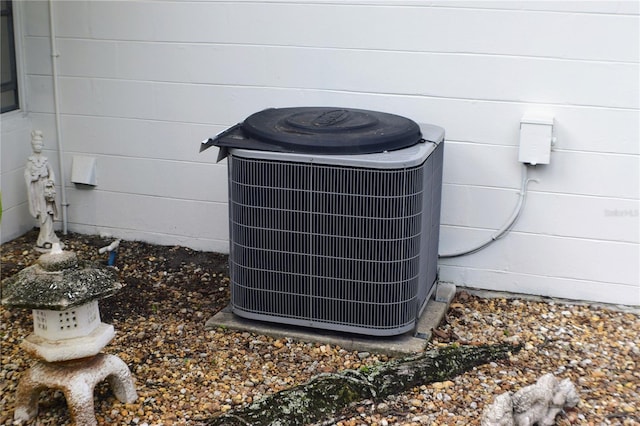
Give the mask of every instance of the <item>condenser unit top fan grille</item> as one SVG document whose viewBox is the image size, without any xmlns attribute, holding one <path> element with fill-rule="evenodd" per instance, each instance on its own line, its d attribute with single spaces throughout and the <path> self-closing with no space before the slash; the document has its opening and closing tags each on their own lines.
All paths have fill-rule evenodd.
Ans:
<svg viewBox="0 0 640 426">
<path fill-rule="evenodd" d="M 351 133 L 367 127 L 369 118 L 381 113 L 364 112 L 345 116 L 333 109 L 314 116 L 305 108 L 287 113 L 305 124 L 297 127 L 316 126 L 315 121 L 337 123 L 344 131 L 326 131 L 299 152 L 290 152 L 280 140 L 277 150 L 255 149 L 253 139 L 245 145 L 246 129 L 232 137 L 227 133 L 220 136 L 229 144 L 235 139 L 237 145 L 229 150 L 229 189 L 231 306 L 234 313 L 247 318 L 371 335 L 397 335 L 412 329 L 434 286 L 436 273 L 442 167 L 443 131 L 435 126 L 426 126 L 430 141 L 421 140 L 418 127 L 418 140 L 399 149 L 361 154 L 304 152 L 324 137 L 337 147 L 344 132 Z M 266 133 L 283 124 L 268 113 L 269 123 Z M 248 138 L 260 138 L 257 143 L 265 143 L 266 136 L 253 132 Z"/>
</svg>

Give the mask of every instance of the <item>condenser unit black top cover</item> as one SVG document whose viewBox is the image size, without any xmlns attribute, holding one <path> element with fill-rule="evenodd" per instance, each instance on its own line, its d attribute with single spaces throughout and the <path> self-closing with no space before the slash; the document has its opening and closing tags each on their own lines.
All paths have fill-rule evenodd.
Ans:
<svg viewBox="0 0 640 426">
<path fill-rule="evenodd" d="M 273 108 L 264 110 L 251 115 L 244 122 L 232 127 L 203 144 L 201 151 L 211 146 L 217 146 L 223 149 L 236 148 L 253 150 L 310 154 L 346 155 L 376 153 L 401 149 L 414 145 L 420 141 L 422 137 L 419 125 L 407 118 L 392 114 L 366 110 L 325 107 L 293 107 L 291 108 Z"/>
</svg>

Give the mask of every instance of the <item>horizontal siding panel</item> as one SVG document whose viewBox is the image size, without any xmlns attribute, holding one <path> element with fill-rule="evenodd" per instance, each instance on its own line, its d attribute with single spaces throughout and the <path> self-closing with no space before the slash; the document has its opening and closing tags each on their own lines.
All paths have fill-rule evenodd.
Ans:
<svg viewBox="0 0 640 426">
<path fill-rule="evenodd" d="M 66 49 L 61 42 L 60 50 L 65 58 L 60 67 L 62 76 L 112 78 L 116 79 L 244 86 L 286 87 L 385 93 L 473 99 L 638 108 L 640 88 L 637 77 L 639 69 L 637 64 L 586 62 L 534 58 L 377 51 L 251 46 L 175 45 L 126 43 L 117 49 L 91 45 L 105 45 L 94 41 L 81 49 L 72 41 Z M 117 64 L 117 73 L 110 72 L 114 66 L 100 66 L 104 61 Z M 108 59 L 109 52 L 119 52 L 114 58 Z"/>
<path fill-rule="evenodd" d="M 41 1 L 21 1 L 19 7 L 23 17 L 22 21 L 23 25 L 23 31 L 25 36 L 33 36 L 48 37 L 50 33 L 49 18 L 49 11 L 47 2 Z M 76 12 L 77 16 L 81 17 L 85 13 Z"/>
<path fill-rule="evenodd" d="M 2 219 L 0 223 L 0 244 L 8 241 L 24 233 L 33 227 L 35 223 L 35 219 L 31 217 L 27 203 L 27 188 L 24 176 L 24 171 L 27 159 L 32 153 L 30 141 L 31 124 L 27 115 L 22 111 L 15 111 L 4 113 L 0 119 L 0 191 L 2 199 Z"/>
<path fill-rule="evenodd" d="M 637 111 L 602 108 L 586 108 L 558 105 L 554 105 L 433 98 L 397 95 L 337 93 L 327 93 L 323 96 L 335 105 L 346 105 L 390 112 L 409 117 L 420 123 L 435 124 L 445 128 L 447 139 L 485 144 L 518 146 L 520 120 L 526 114 L 545 114 L 555 118 L 554 132 L 557 138 L 556 148 L 566 150 L 603 152 L 626 154 L 640 154 L 640 122 Z M 278 91 L 273 93 L 276 99 L 287 98 L 287 94 Z M 302 97 L 309 93 L 313 100 L 315 91 L 304 91 Z"/>
<path fill-rule="evenodd" d="M 195 250 L 229 254 L 229 241 L 222 239 L 213 239 L 201 238 L 197 236 L 187 236 L 148 231 L 137 229 L 129 229 L 115 228 L 99 225 L 88 225 L 71 223 L 69 229 L 73 232 L 90 235 L 103 235 L 112 238 L 120 238 L 126 241 L 142 241 L 154 244 L 169 246 L 179 246 L 188 247 Z"/>
<path fill-rule="evenodd" d="M 61 2 L 55 4 L 59 37 L 118 40 L 277 45 L 367 49 L 478 53 L 624 61 L 638 61 L 638 23 L 634 16 L 566 13 L 549 13 L 545 11 L 521 10 L 512 3 L 503 3 L 503 10 L 482 9 L 482 2 L 475 2 L 473 8 L 439 7 L 411 7 L 392 2 L 377 6 L 368 4 L 303 4 L 291 2 L 287 4 L 202 2 L 198 3 L 160 2 Z M 610 42 L 627 39 L 627 44 Z M 42 34 L 38 28 L 33 28 L 34 34 Z"/>
<path fill-rule="evenodd" d="M 22 167 L 2 174 L 2 183 L 1 187 L 2 199 L 2 205 L 4 209 L 7 209 L 27 202 L 28 198 L 27 194 L 28 192 L 26 182 L 24 176 L 24 167 Z"/>
<path fill-rule="evenodd" d="M 51 46 L 49 37 L 24 37 L 24 51 L 29 53 L 24 58 L 25 74 L 44 75 L 53 75 L 52 67 Z M 59 57 L 58 64 L 62 62 L 66 62 L 68 58 L 63 58 Z M 95 54 L 91 56 L 96 56 Z"/>
<path fill-rule="evenodd" d="M 223 165 L 174 161 L 145 159 L 125 157 L 95 156 L 96 160 L 97 185 L 96 190 L 103 191 L 125 193 L 129 195 L 153 196 L 178 200 L 209 201 L 228 202 L 226 181 L 227 171 Z M 66 163 L 68 176 L 70 180 L 72 164 L 72 154 L 67 154 Z"/>
<path fill-rule="evenodd" d="M 549 165 L 540 165 L 528 168 L 529 178 L 538 180 L 529 184 L 529 188 L 534 191 L 616 198 L 638 199 L 640 192 L 640 163 L 637 156 L 625 155 L 553 151 Z M 454 184 L 514 188 L 520 188 L 522 164 L 517 161 L 518 147 L 494 146 L 449 141 L 445 146 L 445 153 L 443 179 L 445 183 Z"/>
<path fill-rule="evenodd" d="M 450 141 L 445 142 L 444 159 L 443 182 L 449 184 L 487 186 L 501 188 L 510 188 L 519 189 L 521 185 L 522 173 L 522 164 L 517 161 L 518 151 L 517 147 L 501 146 L 495 146 Z"/>
<path fill-rule="evenodd" d="M 213 240 L 228 240 L 228 226 L 227 221 L 220 218 L 227 218 L 227 205 L 222 203 L 193 201 L 172 199 L 164 197 L 154 197 L 90 190 L 68 190 L 69 204 L 69 223 L 71 228 L 78 226 L 97 226 L 108 228 L 152 234 L 162 234 L 172 236 L 177 240 L 181 238 Z"/>
<path fill-rule="evenodd" d="M 31 75 L 26 75 L 26 82 L 29 95 L 29 110 L 35 112 L 41 112 L 54 113 L 53 87 L 53 82 L 51 77 Z"/>
<path fill-rule="evenodd" d="M 76 79 L 61 79 L 61 110 L 64 115 L 84 115 L 190 123 L 231 124 L 243 119 L 255 111 L 272 106 L 283 106 L 292 104 L 320 104 L 319 100 L 323 98 L 323 92 L 307 93 L 294 90 L 262 90 L 258 89 L 184 84 L 164 84 L 127 81 Z M 28 80 L 30 90 L 33 94 L 30 107 L 36 113 L 53 113 L 53 91 L 50 77 L 30 76 Z M 159 96 L 165 104 L 158 105 Z"/>
<path fill-rule="evenodd" d="M 588 151 L 607 153 L 630 154 L 640 154 L 640 122 L 637 110 L 625 110 L 570 108 L 539 107 L 543 112 L 555 116 L 555 124 L 554 129 L 557 140 L 555 148 L 559 150 Z"/>
<path fill-rule="evenodd" d="M 518 191 L 513 189 L 509 190 L 500 188 L 472 187 L 460 185 L 445 184 L 442 191 L 441 220 L 441 225 L 452 225 L 462 227 L 468 227 L 490 229 L 499 229 L 511 215 L 516 205 L 518 198 Z"/>
<path fill-rule="evenodd" d="M 406 116 L 420 123 L 436 124 L 446 129 L 448 139 L 493 144 L 517 146 L 519 138 L 519 121 L 526 113 L 543 113 L 556 117 L 557 149 L 640 154 L 640 123 L 637 119 L 637 112 L 604 108 L 588 108 L 554 105 L 534 105 L 513 103 L 431 98 L 412 96 L 337 92 L 331 91 L 268 88 L 179 85 L 158 85 L 166 91 L 167 108 L 174 108 L 171 114 L 159 116 L 151 104 L 131 112 L 127 119 L 154 120 L 157 127 L 163 126 L 158 121 L 197 123 L 213 126 L 228 126 L 241 121 L 252 113 L 265 108 L 304 105 L 320 105 L 345 106 L 386 111 Z M 63 107 L 63 113 L 78 115 L 101 115 L 106 117 L 124 117 L 130 86 L 143 85 L 151 96 L 151 83 L 121 82 L 112 81 L 103 83 L 110 87 L 106 91 L 111 94 L 107 100 L 94 96 L 91 100 L 78 86 L 74 86 L 74 94 L 65 89 L 62 98 L 70 97 L 69 108 Z M 47 77 L 32 76 L 29 80 L 36 91 L 45 90 L 30 106 L 37 112 L 52 112 L 52 103 L 46 95 L 52 96 L 51 80 Z M 82 80 L 85 87 L 89 86 L 89 80 Z"/>
<path fill-rule="evenodd" d="M 640 243 L 640 222 L 638 218 L 640 203 L 637 199 L 633 200 L 598 197 L 590 197 L 532 192 L 528 198 L 520 225 L 516 228 L 528 232 L 580 238 L 589 238 L 625 242 Z M 551 218 L 551 220 L 541 220 L 541 218 Z"/>
<path fill-rule="evenodd" d="M 609 154 L 570 152 L 564 152 L 556 151 L 551 154 L 551 164 L 538 166 L 531 172 L 531 178 L 539 179 L 537 183 L 532 183 L 532 189 L 539 191 L 597 196 L 617 198 L 636 199 L 640 198 L 640 162 L 638 156 Z"/>
<path fill-rule="evenodd" d="M 488 102 L 453 99 L 437 99 L 401 96 L 371 96 L 363 95 L 351 97 L 375 108 L 392 109 L 400 114 L 412 117 L 416 120 L 439 125 L 445 128 L 447 139 L 485 144 L 518 146 L 520 121 L 524 115 L 531 114 L 546 115 L 555 118 L 554 133 L 557 139 L 555 149 L 564 150 L 627 154 L 640 154 L 640 121 L 636 110 L 620 110 L 605 108 L 585 108 L 560 105 L 531 104 L 507 102 Z"/>
<path fill-rule="evenodd" d="M 534 275 L 507 273 L 499 271 L 476 269 L 445 265 L 441 265 L 440 270 L 440 279 L 444 281 L 453 282 L 457 284 L 459 290 L 468 287 L 525 294 L 529 294 L 562 298 L 574 300 L 584 300 L 631 306 L 640 306 L 640 288 L 636 285 L 628 285 L 605 282 L 599 282 L 588 280 L 580 280 Z"/>
<path fill-rule="evenodd" d="M 595 240 L 579 239 L 512 232 L 507 236 L 482 251 L 466 257 L 440 260 L 441 265 L 461 266 L 476 269 L 498 270 L 507 273 L 539 275 L 561 278 L 598 281 L 638 286 L 640 249 L 639 244 Z M 441 230 L 440 255 L 473 247 L 490 237 L 491 232 L 443 226 Z"/>
<path fill-rule="evenodd" d="M 634 1 L 622 0 L 609 0 L 603 1 L 581 0 L 543 1 L 535 0 L 522 0 L 507 2 L 503 0 L 491 0 L 487 1 L 469 0 L 435 0 L 428 3 L 435 6 L 462 8 L 501 9 L 512 9 L 528 11 L 539 11 L 562 12 L 580 13 L 636 15 L 640 14 L 640 3 Z M 265 0 L 268 1 L 280 1 L 278 0 Z M 251 0 L 240 0 L 243 1 L 253 1 Z M 328 2 L 332 0 L 324 0 Z"/>
<path fill-rule="evenodd" d="M 31 128 L 21 127 L 5 132 L 5 121 L 1 123 L 3 128 L 2 137 L 2 148 L 0 158 L 0 168 L 3 176 L 8 172 L 12 172 L 17 169 L 24 170 L 28 158 L 32 153 L 31 142 Z M 46 143 L 47 148 L 52 146 L 48 139 Z"/>
<path fill-rule="evenodd" d="M 523 209 L 513 231 L 554 236 L 558 236 L 639 243 L 640 239 L 640 222 L 638 218 L 640 203 L 636 200 L 627 200 L 535 192 L 530 189 Z M 452 185 L 444 185 L 443 192 L 441 224 L 446 225 L 488 229 L 496 231 L 506 224 L 517 204 L 519 192 L 512 190 Z M 540 220 L 544 218 L 553 218 L 553 220 Z"/>
<path fill-rule="evenodd" d="M 212 150 L 200 153 L 200 142 L 224 130 L 226 126 L 173 122 L 79 115 L 62 115 L 61 122 L 64 130 L 63 134 L 65 151 L 75 154 L 105 155 L 154 159 L 197 162 L 210 162 L 217 157 L 211 155 Z M 34 120 L 46 135 L 55 134 L 55 120 L 53 114 L 32 113 Z"/>
<path fill-rule="evenodd" d="M 0 223 L 0 244 L 9 241 L 18 237 L 30 230 L 36 225 L 36 221 L 29 213 L 28 205 L 26 202 L 9 207 L 3 204 L 3 208 L 7 209 L 3 211 L 2 220 Z"/>
</svg>

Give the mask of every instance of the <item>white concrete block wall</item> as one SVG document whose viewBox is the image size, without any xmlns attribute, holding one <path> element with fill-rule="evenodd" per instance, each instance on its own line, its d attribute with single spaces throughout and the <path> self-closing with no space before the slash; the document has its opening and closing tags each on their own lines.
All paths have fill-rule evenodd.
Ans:
<svg viewBox="0 0 640 426">
<path fill-rule="evenodd" d="M 29 213 L 26 188 L 26 183 L 24 177 L 24 168 L 28 157 L 31 153 L 30 140 L 30 121 L 20 110 L 3 114 L 0 123 L 1 136 L 0 161 L 0 189 L 2 196 L 2 219 L 0 223 L 0 238 L 3 242 L 16 238 L 32 228 L 35 224 Z"/>
<path fill-rule="evenodd" d="M 70 229 L 219 251 L 228 251 L 225 163 L 215 164 L 215 149 L 198 154 L 198 142 L 266 107 L 314 105 L 346 106 L 391 112 L 446 128 L 441 252 L 470 247 L 500 227 L 516 203 L 521 167 L 517 161 L 519 120 L 525 113 L 542 112 L 555 116 L 558 142 L 549 165 L 535 168 L 525 211 L 512 233 L 478 255 L 440 261 L 440 277 L 457 285 L 640 305 L 639 194 L 640 167 L 639 80 L 640 25 L 637 1 L 568 2 L 495 1 L 281 1 L 156 1 L 55 1 L 62 121 L 66 169 L 75 153 L 98 158 L 98 187 L 78 191 L 68 180 Z M 24 42 L 31 120 L 49 136 L 55 136 L 47 7 L 45 2 L 23 2 L 25 34 Z"/>
<path fill-rule="evenodd" d="M 29 212 L 24 174 L 24 168 L 28 157 L 31 153 L 30 139 L 31 123 L 28 112 L 28 91 L 26 87 L 24 55 L 16 54 L 16 60 L 18 75 L 20 109 L 8 112 L 0 115 L 0 189 L 2 200 L 2 218 L 0 222 L 0 242 L 4 242 L 20 236 L 32 228 L 37 222 L 30 216 Z M 22 9 L 18 7 L 13 9 L 16 51 L 21 52 L 23 47 L 23 41 Z M 45 151 L 48 155 L 56 153 L 45 146 Z"/>
</svg>

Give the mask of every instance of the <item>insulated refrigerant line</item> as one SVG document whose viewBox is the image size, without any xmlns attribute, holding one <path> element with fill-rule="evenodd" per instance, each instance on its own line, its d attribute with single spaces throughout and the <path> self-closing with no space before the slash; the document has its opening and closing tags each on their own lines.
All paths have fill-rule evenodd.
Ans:
<svg viewBox="0 0 640 426">
<path fill-rule="evenodd" d="M 528 165 L 523 162 L 522 181 L 521 188 L 519 194 L 519 198 L 516 206 L 512 214 L 505 224 L 492 235 L 489 239 L 475 247 L 465 250 L 451 253 L 439 254 L 438 258 L 442 259 L 459 257 L 475 253 L 487 247 L 497 240 L 504 236 L 514 227 L 524 208 L 526 197 L 528 183 L 531 181 L 539 182 L 535 179 L 528 179 Z"/>
</svg>

